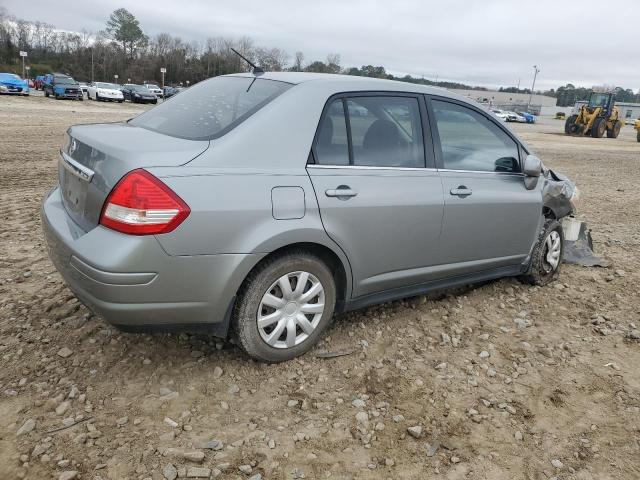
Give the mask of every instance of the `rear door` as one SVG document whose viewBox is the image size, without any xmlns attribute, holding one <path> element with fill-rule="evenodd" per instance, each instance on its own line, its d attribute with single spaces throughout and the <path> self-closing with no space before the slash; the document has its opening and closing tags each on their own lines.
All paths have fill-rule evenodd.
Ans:
<svg viewBox="0 0 640 480">
<path fill-rule="evenodd" d="M 435 168 L 432 145 L 426 132 L 427 119 L 424 101 L 421 97 L 392 93 L 366 94 L 335 96 L 327 103 L 318 130 L 312 153 L 313 163 L 307 167 L 320 207 L 321 217 L 326 231 L 348 256 L 352 268 L 354 297 L 423 282 L 431 278 L 430 266 L 436 265 L 443 209 L 442 184 Z"/>
<path fill-rule="evenodd" d="M 521 165 L 522 148 L 509 132 L 482 111 L 464 103 L 444 98 L 432 97 L 429 104 L 437 163 L 443 183 L 444 193 L 444 214 L 440 256 L 442 262 L 448 265 L 448 274 L 465 274 L 495 268 L 519 265 L 527 258 L 536 235 L 542 210 L 541 181 L 533 191 L 525 188 Z"/>
</svg>

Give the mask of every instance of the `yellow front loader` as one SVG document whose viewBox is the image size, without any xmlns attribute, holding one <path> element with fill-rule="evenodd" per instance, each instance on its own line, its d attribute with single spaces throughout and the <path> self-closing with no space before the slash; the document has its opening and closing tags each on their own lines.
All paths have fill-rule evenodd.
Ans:
<svg viewBox="0 0 640 480">
<path fill-rule="evenodd" d="M 637 133 L 637 141 L 640 142 L 640 119 L 639 119 L 635 121 L 634 128 L 636 129 Z"/>
<path fill-rule="evenodd" d="M 624 125 L 624 121 L 619 119 L 619 111 L 615 104 L 615 95 L 612 93 L 604 93 L 592 92 L 589 98 L 588 104 L 581 106 L 578 114 L 571 115 L 565 122 L 565 133 L 569 135 L 590 135 L 595 138 L 602 138 L 606 132 L 608 138 L 617 138 L 621 129 Z"/>
</svg>

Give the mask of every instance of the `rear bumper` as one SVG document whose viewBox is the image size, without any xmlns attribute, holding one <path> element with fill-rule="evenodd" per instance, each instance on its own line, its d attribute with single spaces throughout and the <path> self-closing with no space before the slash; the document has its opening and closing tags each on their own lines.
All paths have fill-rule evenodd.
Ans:
<svg viewBox="0 0 640 480">
<path fill-rule="evenodd" d="M 84 233 L 69 216 L 62 203 L 60 192 L 56 187 L 44 200 L 41 212 L 43 228 L 50 257 L 68 286 L 87 307 L 104 317 L 111 324 L 130 328 L 165 329 L 183 326 L 189 328 L 195 324 L 209 326 L 211 333 L 222 336 L 226 335 L 231 308 L 237 291 L 246 275 L 262 256 L 247 254 L 182 256 L 170 256 L 162 248 L 155 237 L 125 235 L 100 226 Z"/>
</svg>

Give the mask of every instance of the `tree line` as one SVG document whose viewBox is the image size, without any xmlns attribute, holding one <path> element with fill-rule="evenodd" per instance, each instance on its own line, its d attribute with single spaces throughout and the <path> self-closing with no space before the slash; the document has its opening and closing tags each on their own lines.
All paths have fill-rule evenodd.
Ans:
<svg viewBox="0 0 640 480">
<path fill-rule="evenodd" d="M 96 33 L 62 31 L 47 23 L 20 19 L 9 14 L 5 8 L 0 7 L 0 70 L 21 74 L 22 68 L 19 51 L 28 52 L 29 77 L 56 71 L 67 73 L 82 81 L 113 81 L 118 74 L 118 82 L 161 82 L 160 68 L 166 68 L 165 84 L 192 84 L 210 77 L 249 70 L 249 66 L 230 50 L 233 47 L 266 71 L 301 71 L 325 73 L 338 73 L 376 78 L 391 79 L 452 89 L 488 90 L 487 88 L 455 82 L 437 81 L 408 75 L 395 76 L 387 72 L 383 66 L 342 67 L 340 55 L 335 53 L 327 55 L 326 59 L 306 62 L 303 52 L 298 51 L 292 56 L 280 48 L 257 45 L 249 36 L 233 39 L 221 37 L 209 37 L 202 42 L 185 40 L 165 32 L 149 37 L 133 14 L 123 8 L 115 10 L 106 21 L 104 30 Z M 558 106 L 567 106 L 588 98 L 590 89 L 569 84 L 540 93 L 558 98 Z M 617 101 L 640 102 L 640 95 L 627 88 L 615 87 Z M 529 89 L 506 87 L 499 90 L 516 93 L 530 93 Z"/>
</svg>

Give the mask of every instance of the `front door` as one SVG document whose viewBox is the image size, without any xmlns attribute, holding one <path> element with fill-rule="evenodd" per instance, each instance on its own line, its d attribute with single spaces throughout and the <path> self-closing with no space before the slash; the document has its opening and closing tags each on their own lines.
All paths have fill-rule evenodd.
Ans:
<svg viewBox="0 0 640 480">
<path fill-rule="evenodd" d="M 354 297 L 419 283 L 430 279 L 434 275 L 430 267 L 438 263 L 438 253 L 443 207 L 442 183 L 433 165 L 433 155 L 426 155 L 422 119 L 427 115 L 422 100 L 416 96 L 386 95 L 352 96 L 334 99 L 325 109 L 313 151 L 315 163 L 308 168 L 320 209 L 323 224 L 328 234 L 347 254 L 352 268 Z"/>
<path fill-rule="evenodd" d="M 436 157 L 443 184 L 445 204 L 440 254 L 442 262 L 448 264 L 449 274 L 466 274 L 494 268 L 518 265 L 526 259 L 536 238 L 542 211 L 541 181 L 533 191 L 525 188 L 520 159 L 520 146 L 512 136 L 481 111 L 449 100 L 433 98 L 431 102 Z"/>
</svg>

